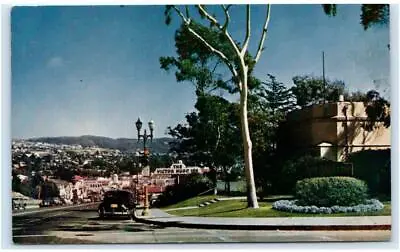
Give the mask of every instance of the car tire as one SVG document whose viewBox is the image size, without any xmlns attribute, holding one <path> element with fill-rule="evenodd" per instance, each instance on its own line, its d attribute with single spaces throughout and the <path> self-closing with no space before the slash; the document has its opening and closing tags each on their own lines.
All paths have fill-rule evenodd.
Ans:
<svg viewBox="0 0 400 252">
<path fill-rule="evenodd" d="M 129 211 L 129 216 L 130 220 L 134 220 L 135 218 L 135 212 L 134 211 L 136 210 L 132 209 L 130 210 Z"/>
<path fill-rule="evenodd" d="M 99 216 L 100 219 L 104 219 L 105 215 L 105 211 L 104 207 L 100 207 L 98 210 Z"/>
</svg>

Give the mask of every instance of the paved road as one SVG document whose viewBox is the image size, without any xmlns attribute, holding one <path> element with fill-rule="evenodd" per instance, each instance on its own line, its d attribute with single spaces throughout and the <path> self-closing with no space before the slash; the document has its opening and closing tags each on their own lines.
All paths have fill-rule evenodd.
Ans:
<svg viewBox="0 0 400 252">
<path fill-rule="evenodd" d="M 96 207 L 92 205 L 75 209 L 66 209 L 54 211 L 13 217 L 13 240 L 15 244 L 46 244 L 50 243 L 54 244 L 119 243 L 186 243 L 249 242 L 312 242 L 329 241 L 333 242 L 342 241 L 381 241 L 390 239 L 390 231 L 264 231 L 232 230 L 213 230 L 178 228 L 170 227 L 165 228 L 153 225 L 137 223 L 128 219 L 117 219 L 99 220 L 97 216 Z"/>
</svg>

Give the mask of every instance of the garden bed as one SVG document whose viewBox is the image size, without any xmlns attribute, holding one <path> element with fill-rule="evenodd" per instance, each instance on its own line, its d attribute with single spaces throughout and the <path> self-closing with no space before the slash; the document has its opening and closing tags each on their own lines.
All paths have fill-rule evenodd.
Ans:
<svg viewBox="0 0 400 252">
<path fill-rule="evenodd" d="M 297 200 L 280 200 L 273 203 L 272 208 L 276 210 L 288 212 L 303 213 L 316 213 L 321 214 L 344 213 L 350 213 L 352 212 L 356 213 L 360 213 L 375 212 L 380 211 L 385 207 L 379 200 L 373 199 L 369 199 L 371 200 L 366 200 L 365 204 L 360 204 L 353 206 L 340 206 L 336 205 L 329 207 L 319 207 L 314 205 L 312 206 L 305 206 L 297 205 Z"/>
</svg>

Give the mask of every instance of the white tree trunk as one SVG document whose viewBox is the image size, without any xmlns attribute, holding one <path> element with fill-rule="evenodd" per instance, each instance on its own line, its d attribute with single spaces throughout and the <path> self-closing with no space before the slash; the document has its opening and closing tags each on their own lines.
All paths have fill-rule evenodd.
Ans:
<svg viewBox="0 0 400 252">
<path fill-rule="evenodd" d="M 215 48 L 204 38 L 189 26 L 191 22 L 187 7 L 186 10 L 186 17 L 176 6 L 172 6 L 187 26 L 189 31 L 214 53 L 221 58 L 227 66 L 235 78 L 240 76 L 238 85 L 240 89 L 240 111 L 241 129 L 244 148 L 245 169 L 247 189 L 247 199 L 249 208 L 258 208 L 255 184 L 253 171 L 252 154 L 252 142 L 251 142 L 247 116 L 247 103 L 248 89 L 247 85 L 248 71 L 248 67 L 244 60 L 250 38 L 250 33 L 251 29 L 250 24 L 250 7 L 248 4 L 246 9 L 247 19 L 247 25 L 246 34 L 242 49 L 241 50 L 232 38 L 227 29 L 230 21 L 230 17 L 228 11 L 229 7 L 222 5 L 225 15 L 225 21 L 224 25 L 221 25 L 216 18 L 208 13 L 203 5 L 196 5 L 202 15 L 209 20 L 211 24 L 215 25 L 226 37 L 240 60 L 240 75 L 236 70 L 235 66 L 231 60 L 221 51 Z M 266 37 L 270 16 L 271 4 L 267 5 L 267 14 L 258 48 L 254 61 L 257 64 L 263 50 L 263 45 Z"/>
<path fill-rule="evenodd" d="M 256 194 L 256 190 L 253 170 L 252 153 L 252 144 L 250 136 L 248 121 L 247 114 L 247 98 L 248 94 L 247 79 L 247 69 L 245 68 L 242 73 L 242 88 L 240 96 L 240 113 L 241 129 L 243 142 L 244 152 L 245 168 L 247 191 L 247 202 L 249 208 L 259 208 Z"/>
</svg>

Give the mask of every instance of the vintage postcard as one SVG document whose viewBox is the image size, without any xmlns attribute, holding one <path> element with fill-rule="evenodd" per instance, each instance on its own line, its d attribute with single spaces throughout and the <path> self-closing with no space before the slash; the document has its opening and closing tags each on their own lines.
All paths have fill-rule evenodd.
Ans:
<svg viewBox="0 0 400 252">
<path fill-rule="evenodd" d="M 14 245 L 73 244 L 219 243 L 234 243 L 387 241 L 391 240 L 391 117 L 389 4 L 225 5 L 16 6 L 11 9 L 11 173 L 12 241 Z"/>
</svg>

